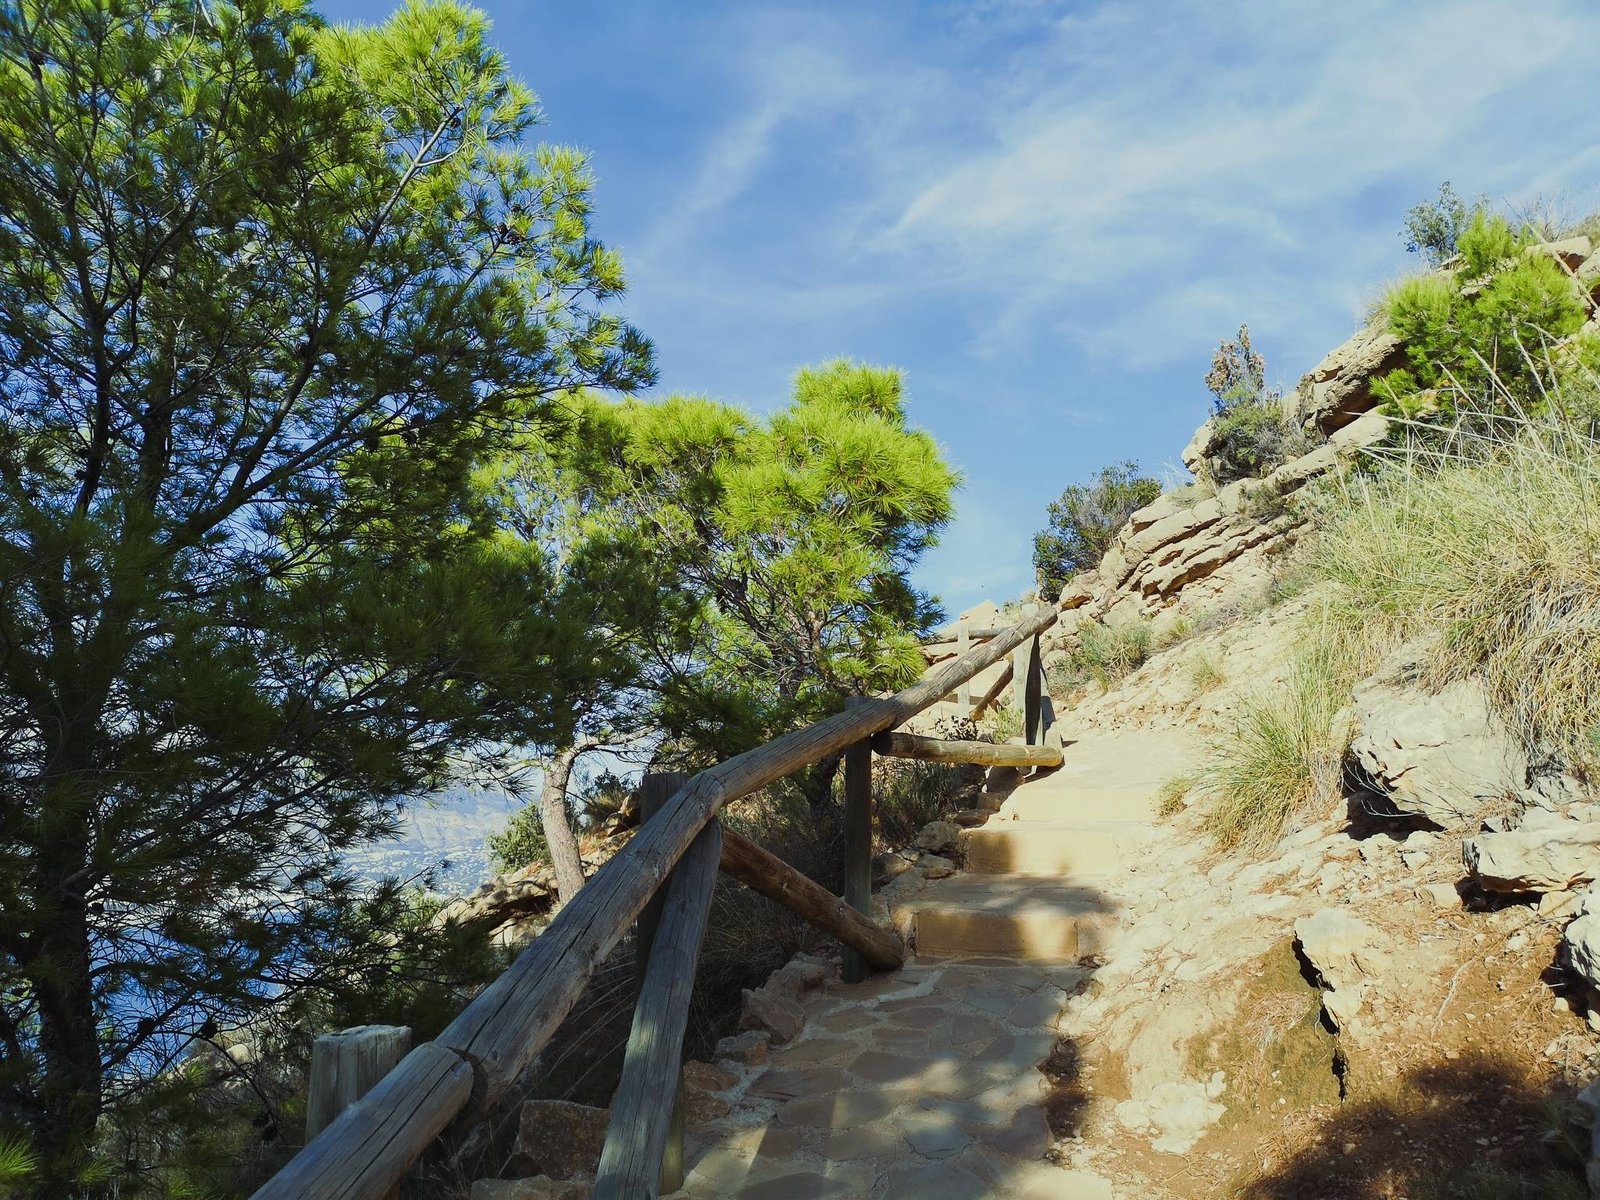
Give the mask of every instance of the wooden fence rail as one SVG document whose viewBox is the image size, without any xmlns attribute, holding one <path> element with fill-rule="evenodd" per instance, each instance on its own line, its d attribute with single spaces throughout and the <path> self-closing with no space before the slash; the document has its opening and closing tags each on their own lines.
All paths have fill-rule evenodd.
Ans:
<svg viewBox="0 0 1600 1200">
<path fill-rule="evenodd" d="M 728 760 L 689 779 L 615 857 L 605 864 L 561 911 L 547 929 L 432 1042 L 414 1049 L 398 1067 L 316 1136 L 297 1156 L 254 1194 L 253 1200 L 381 1200 L 447 1125 L 466 1109 L 477 1110 L 505 1099 L 517 1078 L 542 1050 L 641 910 L 723 805 L 903 723 L 1022 646 L 1029 652 L 1018 660 L 1030 674 L 1038 667 L 1037 637 L 1058 619 L 1054 607 L 1030 615 L 895 695 L 871 699 Z M 655 1194 L 653 1178 L 639 1195 Z"/>
</svg>

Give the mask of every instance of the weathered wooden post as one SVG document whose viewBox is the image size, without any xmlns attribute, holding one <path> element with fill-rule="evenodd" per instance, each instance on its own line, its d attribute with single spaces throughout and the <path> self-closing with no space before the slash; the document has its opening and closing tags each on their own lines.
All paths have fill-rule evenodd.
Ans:
<svg viewBox="0 0 1600 1200">
<path fill-rule="evenodd" d="M 597 1170 L 594 1200 L 654 1200 L 658 1195 L 680 1189 L 683 1181 L 681 1078 L 682 1049 L 700 948 L 708 918 L 717 874 L 722 830 L 715 816 L 697 836 L 657 892 L 662 901 L 623 1064 L 622 1075 L 612 1103 L 605 1144 Z M 678 1097 L 668 1118 L 662 1101 L 676 1086 Z"/>
<path fill-rule="evenodd" d="M 673 1112 L 661 1158 L 659 1187 L 663 1195 L 682 1188 L 684 1176 L 684 1131 L 683 1090 L 680 1072 L 673 1095 Z M 671 878 L 669 873 L 636 920 L 636 974 L 641 997 L 644 990 L 650 958 Z M 639 785 L 639 817 L 642 824 L 654 817 L 669 799 L 688 782 L 688 776 L 676 771 L 644 774 Z"/>
<path fill-rule="evenodd" d="M 306 1140 L 311 1140 L 387 1075 L 411 1050 L 412 1032 L 409 1027 L 365 1025 L 318 1036 L 314 1041 L 308 1086 Z"/>
<path fill-rule="evenodd" d="M 844 759 L 844 878 L 841 896 L 850 907 L 870 918 L 871 907 L 872 809 L 872 751 L 869 741 L 863 739 L 846 748 Z M 861 954 L 846 946 L 843 953 L 842 975 L 845 982 L 861 982 L 871 973 L 871 966 Z M 849 707 L 863 703 L 863 698 L 853 697 L 846 702 Z"/>
<path fill-rule="evenodd" d="M 1022 718 L 1024 739 L 1027 745 L 1043 744 L 1044 736 L 1042 705 L 1042 669 L 1040 635 L 1036 634 L 1012 650 L 1012 673 L 1014 701 Z M 1038 606 L 1031 602 L 1023 606 L 1023 619 L 1031 619 L 1038 613 Z"/>
<path fill-rule="evenodd" d="M 970 679 L 964 679 L 958 687 L 958 706 L 963 719 L 971 718 L 971 686 Z M 957 638 L 957 657 L 965 656 L 969 649 L 969 623 L 964 615 L 958 619 Z"/>
</svg>

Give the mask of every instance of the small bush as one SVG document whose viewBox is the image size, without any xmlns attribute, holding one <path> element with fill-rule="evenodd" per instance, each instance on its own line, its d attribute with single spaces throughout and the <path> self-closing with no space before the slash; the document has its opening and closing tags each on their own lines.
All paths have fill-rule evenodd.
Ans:
<svg viewBox="0 0 1600 1200">
<path fill-rule="evenodd" d="M 1201 650 L 1190 655 L 1183 667 L 1184 675 L 1196 695 L 1201 695 L 1213 690 L 1225 681 L 1225 675 L 1221 662 L 1214 652 Z"/>
<path fill-rule="evenodd" d="M 1042 595 L 1056 596 L 1068 580 L 1079 572 L 1095 568 L 1133 512 L 1153 502 L 1162 493 L 1159 481 L 1141 474 L 1138 465 L 1130 460 L 1104 467 L 1089 484 L 1070 484 L 1048 508 L 1048 525 L 1034 537 L 1034 563 Z"/>
<path fill-rule="evenodd" d="M 1263 475 L 1306 449 L 1305 439 L 1298 425 L 1285 413 L 1280 395 L 1266 385 L 1263 358 L 1252 349 L 1247 325 L 1241 326 L 1236 339 L 1221 342 L 1204 381 L 1213 395 L 1213 429 L 1207 449 L 1206 470 L 1216 485 Z"/>
<path fill-rule="evenodd" d="M 513 814 L 502 831 L 490 834 L 487 839 L 487 847 L 494 870 L 502 875 L 536 863 L 550 863 L 550 854 L 537 803 L 530 802 Z"/>
<path fill-rule="evenodd" d="M 1158 819 L 1169 820 L 1186 810 L 1186 798 L 1196 785 L 1196 777 L 1189 773 L 1183 773 L 1167 778 L 1160 786 L 1156 794 Z"/>
<path fill-rule="evenodd" d="M 1023 733 L 1023 714 L 1017 709 L 1009 694 L 989 709 L 988 719 L 989 733 L 994 742 L 1003 743 Z"/>
<path fill-rule="evenodd" d="M 1409 210 L 1401 232 L 1408 252 L 1419 253 L 1432 265 L 1436 266 L 1455 255 L 1458 241 L 1473 214 L 1468 206 L 1455 192 L 1449 181 L 1441 183 L 1437 199 L 1420 203 Z"/>
<path fill-rule="evenodd" d="M 984 776 L 980 767 L 907 760 L 886 759 L 879 763 L 875 785 L 874 821 L 877 846 L 882 849 L 897 849 L 911 845 L 917 833 L 929 822 L 945 819 L 953 812 L 972 806 Z"/>
<path fill-rule="evenodd" d="M 1214 741 L 1198 787 L 1207 800 L 1204 826 L 1218 848 L 1258 852 L 1271 847 L 1286 832 L 1294 819 L 1327 803 L 1339 794 L 1342 760 L 1351 732 L 1338 715 L 1348 700 L 1350 677 L 1329 645 L 1316 644 L 1295 663 L 1287 681 L 1280 686 L 1244 698 L 1231 729 Z"/>
<path fill-rule="evenodd" d="M 1503 219 L 1479 213 L 1461 237 L 1459 277 L 1437 273 L 1404 281 L 1393 291 L 1388 307 L 1388 327 L 1406 345 L 1407 367 L 1388 373 L 1375 385 L 1392 412 L 1409 418 L 1438 413 L 1437 423 L 1446 423 L 1464 406 L 1471 411 L 1482 407 L 1485 395 L 1503 396 L 1508 403 L 1495 405 L 1502 411 L 1512 408 L 1536 409 L 1542 400 L 1538 380 L 1541 364 L 1554 344 L 1578 331 L 1588 316 L 1564 268 L 1546 256 L 1523 256 L 1524 241 Z"/>
</svg>

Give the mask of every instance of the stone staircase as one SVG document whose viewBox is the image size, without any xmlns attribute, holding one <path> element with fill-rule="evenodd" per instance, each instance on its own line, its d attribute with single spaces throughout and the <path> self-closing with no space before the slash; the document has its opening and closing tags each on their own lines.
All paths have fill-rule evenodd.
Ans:
<svg viewBox="0 0 1600 1200">
<path fill-rule="evenodd" d="M 1066 742 L 1064 767 L 1015 783 L 996 779 L 986 793 L 997 805 L 987 822 L 964 833 L 965 873 L 930 885 L 910 906 L 913 936 L 918 957 L 941 958 L 980 954 L 1045 962 L 1072 960 L 1101 952 L 1117 926 L 1117 907 L 1109 885 L 1128 851 L 1142 840 L 1153 823 L 1160 784 L 1192 764 L 1193 748 L 1180 734 L 1140 731 Z"/>
<path fill-rule="evenodd" d="M 691 1123 L 683 1200 L 811 1200 L 817 1196 L 877 1200 L 1129 1200 L 1107 1178 L 1049 1163 L 1048 1087 L 1037 1067 L 1059 1042 L 1058 1019 L 1068 999 L 1093 973 L 1095 956 L 1119 930 L 1121 901 L 1133 879 L 1125 864 L 1129 851 L 1151 831 L 1160 783 L 1192 764 L 1192 747 L 1176 733 L 1091 736 L 1066 746 L 1067 767 L 1028 778 L 991 776 L 987 821 L 965 833 L 967 871 L 931 883 L 907 901 L 917 957 L 902 970 L 852 985 L 832 984 L 795 998 L 805 1020 L 791 1040 L 770 1048 L 760 1034 L 758 1057 L 724 1062 L 725 1084 L 699 1100 L 720 1106 L 722 1116 Z"/>
</svg>

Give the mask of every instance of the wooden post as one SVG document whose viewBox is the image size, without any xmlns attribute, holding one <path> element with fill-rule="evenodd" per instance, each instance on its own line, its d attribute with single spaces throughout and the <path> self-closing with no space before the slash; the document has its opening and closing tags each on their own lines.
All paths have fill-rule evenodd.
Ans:
<svg viewBox="0 0 1600 1200">
<path fill-rule="evenodd" d="M 1042 691 L 1042 670 L 1040 637 L 1036 634 L 1012 650 L 1012 673 L 1014 702 L 1022 718 L 1022 726 L 1026 745 L 1042 744 L 1044 736 L 1041 699 Z M 1038 611 L 1038 605 L 1030 603 L 1023 606 L 1024 622 L 1033 619 Z"/>
<path fill-rule="evenodd" d="M 971 679 L 964 679 L 960 685 L 958 691 L 958 704 L 963 718 L 971 718 Z M 958 657 L 967 653 L 969 649 L 969 622 L 963 617 L 958 620 L 957 653 Z"/>
<path fill-rule="evenodd" d="M 776 856 L 726 827 L 723 831 L 721 871 L 760 894 L 780 904 L 838 940 L 879 970 L 896 970 L 904 964 L 905 951 L 897 935 L 877 925 L 844 901 Z"/>
<path fill-rule="evenodd" d="M 870 919 L 871 905 L 872 811 L 872 752 L 869 742 L 864 739 L 848 747 L 844 756 L 844 877 L 841 895 L 848 906 Z M 846 983 L 861 982 L 871 973 L 870 963 L 857 951 L 847 946 L 843 954 L 842 977 Z M 862 698 L 854 697 L 846 702 L 850 708 L 862 703 Z"/>
<path fill-rule="evenodd" d="M 707 923 L 721 847 L 721 824 L 714 817 L 689 847 L 661 891 L 665 893 L 624 1060 L 622 1076 L 611 1106 L 611 1114 L 593 1193 L 594 1200 L 654 1200 L 658 1195 L 678 1190 L 683 1183 L 681 1080 L 682 1050 L 699 951 Z M 669 1109 L 662 1100 L 677 1087 L 680 1100 Z"/>
<path fill-rule="evenodd" d="M 670 1087 L 673 1095 L 672 1111 L 660 1157 L 660 1189 L 665 1194 L 682 1188 L 684 1173 L 684 1122 L 682 1081 L 680 1072 L 665 1087 Z M 636 971 L 639 993 L 639 1007 L 643 1005 L 650 961 L 668 891 L 673 875 L 669 873 L 641 912 L 636 925 Z M 641 826 L 657 814 L 671 797 L 688 781 L 688 776 L 678 772 L 657 772 L 644 775 L 638 789 L 639 811 Z M 639 1010 L 636 1006 L 636 1024 Z"/>
<path fill-rule="evenodd" d="M 365 1025 L 318 1036 L 314 1041 L 308 1085 L 306 1120 L 306 1139 L 311 1140 L 387 1075 L 411 1051 L 412 1033 L 409 1027 Z"/>
</svg>

